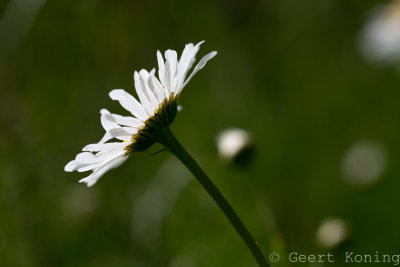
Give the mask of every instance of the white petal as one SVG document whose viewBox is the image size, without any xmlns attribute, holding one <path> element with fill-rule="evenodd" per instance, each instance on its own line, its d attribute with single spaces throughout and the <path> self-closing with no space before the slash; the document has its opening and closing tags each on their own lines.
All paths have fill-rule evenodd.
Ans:
<svg viewBox="0 0 400 267">
<path fill-rule="evenodd" d="M 167 96 L 168 98 L 169 93 L 168 91 L 160 82 L 155 76 L 151 76 L 151 78 L 152 82 L 155 87 L 158 87 L 158 91 L 160 92 L 160 98 L 161 96 L 160 102 L 162 102 Z"/>
<path fill-rule="evenodd" d="M 173 50 L 167 50 L 165 53 L 165 58 L 166 60 L 169 64 L 169 78 L 171 82 L 173 81 L 176 76 L 176 74 L 178 67 L 177 52 Z M 173 91 L 173 84 L 170 84 L 171 87 L 170 90 Z"/>
<path fill-rule="evenodd" d="M 105 119 L 107 119 L 107 120 L 115 123 L 121 125 L 123 125 L 131 127 L 136 128 L 140 127 L 144 125 L 143 121 L 140 120 L 136 118 L 129 116 L 123 116 L 116 114 L 112 114 L 110 113 L 105 115 Z M 113 127 L 116 128 L 118 127 Z"/>
<path fill-rule="evenodd" d="M 164 92 L 162 86 L 155 76 L 155 69 L 152 69 L 151 73 L 150 71 L 150 74 L 148 82 L 149 89 L 152 90 L 152 91 L 157 98 L 157 107 L 164 99 L 166 95 L 164 95 Z"/>
<path fill-rule="evenodd" d="M 179 88 L 177 90 L 182 87 L 183 83 L 188 71 L 192 68 L 192 66 L 195 61 L 195 57 L 198 51 L 199 51 L 200 45 L 205 41 L 201 41 L 194 46 L 191 44 L 186 45 L 179 62 L 179 81 L 178 86 Z"/>
<path fill-rule="evenodd" d="M 141 103 L 145 110 L 148 115 L 148 116 L 152 116 L 154 111 L 154 110 L 148 98 L 145 93 L 145 86 L 141 80 L 142 79 L 137 71 L 135 71 L 134 74 L 134 80 L 136 91 L 139 97 Z"/>
<path fill-rule="evenodd" d="M 92 153 L 88 152 L 82 152 L 77 155 L 74 160 L 70 161 L 65 167 L 64 170 L 67 172 L 71 172 L 80 168 L 87 165 L 87 164 L 91 164 L 96 163 L 95 157 Z"/>
<path fill-rule="evenodd" d="M 79 153 L 76 157 L 75 160 L 80 163 L 86 164 L 90 164 L 95 163 L 97 162 L 95 158 L 94 154 L 93 154 L 89 152 L 81 152 L 83 153 Z"/>
<path fill-rule="evenodd" d="M 142 105 L 131 95 L 124 90 L 122 89 L 113 89 L 109 94 L 111 98 L 111 99 L 119 101 L 120 104 L 133 115 L 137 118 L 143 121 L 145 121 L 148 117 Z"/>
<path fill-rule="evenodd" d="M 98 143 L 99 144 L 103 144 L 112 139 L 113 138 L 117 138 L 117 139 L 126 141 L 131 139 L 131 136 L 137 133 L 140 126 L 138 127 L 120 127 L 111 129 L 105 133 L 105 134 L 102 138 Z M 143 121 L 142 124 L 143 126 Z"/>
<path fill-rule="evenodd" d="M 171 88 L 171 83 L 170 66 L 170 62 L 168 61 L 167 60 L 165 64 L 164 77 L 164 85 L 168 92 L 168 94 L 170 94 L 172 93 Z"/>
<path fill-rule="evenodd" d="M 113 150 L 112 153 L 108 153 L 105 157 L 104 155 L 102 156 L 100 161 L 90 164 L 87 165 L 82 167 L 77 170 L 79 172 L 85 172 L 90 170 L 94 170 L 95 171 L 105 165 L 109 162 L 117 157 L 121 157 L 120 156 L 125 154 L 125 151 L 117 150 Z"/>
<path fill-rule="evenodd" d="M 79 182 L 83 182 L 87 184 L 88 188 L 89 187 L 93 186 L 104 173 L 113 168 L 115 168 L 121 165 L 128 157 L 129 156 L 126 156 L 120 155 L 106 163 L 101 167 L 96 170 L 90 175 L 87 177 L 80 180 Z"/>
<path fill-rule="evenodd" d="M 119 128 L 111 129 L 109 132 L 113 137 L 122 140 L 130 140 L 132 135 L 136 134 L 138 130 L 134 128 L 126 127 L 121 127 Z"/>
<path fill-rule="evenodd" d="M 76 170 L 82 166 L 84 166 L 84 164 L 80 163 L 75 160 L 71 160 L 71 161 L 67 163 L 68 164 L 64 167 L 64 171 L 68 172 L 72 172 Z"/>
<path fill-rule="evenodd" d="M 103 109 L 100 111 L 101 115 L 101 123 L 103 127 L 106 131 L 108 131 L 114 128 L 119 128 L 120 126 L 116 123 L 111 120 L 110 121 L 107 117 L 107 115 L 110 115 L 110 112 L 108 110 L 104 109 Z"/>
<path fill-rule="evenodd" d="M 113 143 L 97 144 L 90 144 L 84 147 L 82 150 L 85 151 L 95 152 L 100 151 L 113 150 L 120 149 L 122 150 L 127 144 L 123 142 L 111 142 Z M 90 152 L 89 154 L 91 154 Z"/>
<path fill-rule="evenodd" d="M 141 78 L 142 87 L 145 89 L 144 92 L 149 100 L 151 105 L 153 109 L 153 112 L 152 112 L 154 115 L 154 110 L 158 108 L 159 103 L 155 95 L 149 85 L 150 81 L 150 76 L 151 74 L 144 69 L 142 69 L 139 73 L 139 74 Z"/>
<path fill-rule="evenodd" d="M 187 72 L 192 66 L 195 61 L 195 56 L 199 50 L 199 46 L 205 41 L 202 41 L 195 45 L 194 47 L 192 43 L 186 45 L 183 51 L 179 61 L 179 77 L 185 78 Z"/>
<path fill-rule="evenodd" d="M 189 65 L 187 64 L 193 57 L 192 58 L 192 53 L 193 47 L 194 47 L 192 43 L 188 43 L 190 44 L 186 44 L 184 49 L 179 60 L 179 63 L 180 67 L 191 68 L 187 66 Z M 200 42 L 197 46 L 196 44 L 196 50 L 198 50 L 201 43 Z"/>
<path fill-rule="evenodd" d="M 75 171 L 89 164 L 92 164 L 98 162 L 93 154 L 89 152 L 83 152 L 76 155 L 75 159 L 70 161 L 67 165 L 65 165 L 64 169 L 66 172 L 70 172 Z"/>
<path fill-rule="evenodd" d="M 182 90 L 195 74 L 205 66 L 207 62 L 208 61 L 214 57 L 217 53 L 218 52 L 214 51 L 204 56 L 199 62 L 194 69 L 181 88 L 179 88 L 178 92 L 179 94 Z"/>
<path fill-rule="evenodd" d="M 106 132 L 104 136 L 102 138 L 98 143 L 100 144 L 104 143 L 113 138 L 113 136 L 108 132 Z"/>
<path fill-rule="evenodd" d="M 160 51 L 157 51 L 157 56 L 159 71 L 158 70 L 159 77 L 161 84 L 165 85 L 164 76 L 165 69 L 165 65 L 164 60 Z"/>
<path fill-rule="evenodd" d="M 141 102 L 149 115 L 150 116 L 154 115 L 154 111 L 158 108 L 159 103 L 152 90 L 150 89 L 149 84 L 150 74 L 144 69 L 142 69 L 139 73 L 135 72 L 134 77 L 136 90 Z"/>
<path fill-rule="evenodd" d="M 106 160 L 107 159 L 117 151 L 120 151 L 124 150 L 125 146 L 126 146 L 132 143 L 130 142 L 121 142 L 121 144 L 125 144 L 120 148 L 112 150 L 102 150 L 98 152 L 95 154 L 96 158 L 98 158 L 102 160 Z"/>
</svg>

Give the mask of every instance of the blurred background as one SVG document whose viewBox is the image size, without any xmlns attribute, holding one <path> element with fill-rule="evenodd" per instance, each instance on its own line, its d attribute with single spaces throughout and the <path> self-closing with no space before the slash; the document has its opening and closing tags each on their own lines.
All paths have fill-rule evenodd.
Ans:
<svg viewBox="0 0 400 267">
<path fill-rule="evenodd" d="M 231 226 L 211 199 L 180 162 L 167 153 L 153 155 L 160 147 L 154 146 L 147 152 L 135 154 L 122 166 L 109 172 L 91 189 L 77 182 L 88 173 L 64 173 L 64 166 L 87 144 L 97 142 L 103 135 L 99 111 L 103 107 L 117 114 L 129 114 L 107 96 L 110 89 L 123 88 L 133 93 L 133 70 L 156 68 L 156 51 L 170 48 L 181 52 L 186 43 L 206 40 L 199 53 L 198 58 L 213 50 L 219 53 L 184 89 L 180 102 L 183 108 L 172 126 L 172 131 L 220 188 L 249 228 L 265 253 L 280 252 L 281 260 L 274 266 L 288 266 L 287 253 L 334 253 L 336 261 L 331 266 L 344 266 L 343 252 L 398 254 L 400 215 L 398 208 L 400 200 L 400 104 L 400 18 L 399 2 L 368 0 L 346 1 L 337 0 L 283 1 L 210 1 L 105 1 L 1 0 L 0 8 L 0 266 L 160 266 L 183 267 L 220 266 L 255 266 L 255 262 Z"/>
</svg>

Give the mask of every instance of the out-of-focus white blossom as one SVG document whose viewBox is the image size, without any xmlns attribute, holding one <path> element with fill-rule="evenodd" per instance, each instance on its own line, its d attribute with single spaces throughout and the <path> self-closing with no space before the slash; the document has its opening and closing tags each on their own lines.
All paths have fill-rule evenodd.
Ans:
<svg viewBox="0 0 400 267">
<path fill-rule="evenodd" d="M 363 52 L 367 58 L 376 63 L 383 64 L 400 63 L 400 0 L 394 0 L 391 4 L 382 6 L 375 11 L 366 25 L 362 34 L 361 47 Z"/>
<path fill-rule="evenodd" d="M 328 218 L 323 220 L 319 227 L 317 231 L 317 236 L 316 236 L 318 244 L 322 247 L 327 248 L 334 248 L 349 237 L 349 227 L 347 223 L 343 220 L 338 218 Z"/>
<path fill-rule="evenodd" d="M 371 141 L 359 141 L 351 146 L 344 156 L 341 167 L 341 173 L 346 182 L 353 185 L 367 185 L 371 184 L 380 178 L 387 164 L 387 154 L 386 150 L 383 145 L 377 142 Z"/>
<path fill-rule="evenodd" d="M 218 150 L 220 157 L 224 160 L 230 161 L 234 159 L 242 152 L 251 145 L 251 139 L 250 134 L 246 131 L 242 129 L 238 128 L 230 128 L 225 130 L 224 130 L 218 135 L 217 140 L 217 144 Z"/>
</svg>

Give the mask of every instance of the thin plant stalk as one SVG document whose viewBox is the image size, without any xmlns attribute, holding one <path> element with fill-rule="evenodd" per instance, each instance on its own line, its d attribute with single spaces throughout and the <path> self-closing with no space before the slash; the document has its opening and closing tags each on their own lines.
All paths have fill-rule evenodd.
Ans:
<svg viewBox="0 0 400 267">
<path fill-rule="evenodd" d="M 183 147 L 172 133 L 168 127 L 164 127 L 158 136 L 158 142 L 165 146 L 165 148 L 176 156 L 189 170 L 196 178 L 214 200 L 233 226 L 242 239 L 245 243 L 260 267 L 266 267 L 270 266 L 264 255 L 258 245 L 237 214 L 216 186 L 200 167 L 197 163 Z"/>
</svg>

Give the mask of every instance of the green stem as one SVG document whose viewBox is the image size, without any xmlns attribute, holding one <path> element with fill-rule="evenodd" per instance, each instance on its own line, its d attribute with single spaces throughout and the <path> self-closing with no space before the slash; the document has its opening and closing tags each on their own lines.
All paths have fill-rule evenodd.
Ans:
<svg viewBox="0 0 400 267">
<path fill-rule="evenodd" d="M 268 267 L 269 265 L 264 255 L 251 235 L 239 217 L 216 186 L 204 172 L 196 162 L 181 145 L 169 129 L 168 127 L 164 127 L 157 137 L 159 137 L 158 141 L 162 144 L 180 160 L 185 165 L 201 184 L 214 200 L 226 216 L 245 243 L 260 267 Z"/>
</svg>

